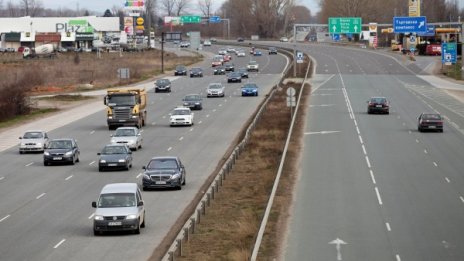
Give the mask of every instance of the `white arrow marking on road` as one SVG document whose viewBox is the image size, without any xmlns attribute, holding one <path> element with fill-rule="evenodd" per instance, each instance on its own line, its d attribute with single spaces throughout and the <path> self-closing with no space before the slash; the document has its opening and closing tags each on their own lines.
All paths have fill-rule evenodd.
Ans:
<svg viewBox="0 0 464 261">
<path fill-rule="evenodd" d="M 325 107 L 334 106 L 334 104 L 323 104 L 319 105 L 310 105 L 310 107 Z"/>
<path fill-rule="evenodd" d="M 341 131 L 321 131 L 319 132 L 307 132 L 303 133 L 306 135 L 317 134 L 326 134 L 337 133 Z"/>
<path fill-rule="evenodd" d="M 54 246 L 55 249 L 59 247 L 62 243 L 64 243 L 66 239 L 62 239 L 59 243 Z"/>
<path fill-rule="evenodd" d="M 334 244 L 336 245 L 337 255 L 337 260 L 340 261 L 342 260 L 341 249 L 341 245 L 344 244 L 342 245 L 348 244 L 342 240 L 338 238 L 337 239 L 330 242 L 328 243 L 330 244 Z"/>
</svg>

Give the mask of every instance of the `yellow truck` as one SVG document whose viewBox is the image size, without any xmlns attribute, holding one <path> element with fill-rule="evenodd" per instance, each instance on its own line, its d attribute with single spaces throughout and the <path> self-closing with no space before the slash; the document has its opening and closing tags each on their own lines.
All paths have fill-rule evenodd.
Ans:
<svg viewBox="0 0 464 261">
<path fill-rule="evenodd" d="M 114 129 L 119 126 L 137 126 L 139 129 L 144 126 L 147 118 L 147 112 L 146 108 L 147 100 L 147 94 L 144 88 L 131 88 L 129 89 L 108 89 L 107 94 L 104 98 L 104 103 L 107 107 L 107 122 L 109 130 Z"/>
</svg>

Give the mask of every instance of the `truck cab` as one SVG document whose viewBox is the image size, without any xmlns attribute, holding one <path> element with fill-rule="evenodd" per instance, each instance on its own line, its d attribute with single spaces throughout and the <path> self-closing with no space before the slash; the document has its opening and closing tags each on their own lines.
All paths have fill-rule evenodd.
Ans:
<svg viewBox="0 0 464 261">
<path fill-rule="evenodd" d="M 120 126 L 135 126 L 140 128 L 145 125 L 147 115 L 146 106 L 146 93 L 145 89 L 135 88 L 130 89 L 111 89 L 107 90 L 107 94 L 104 98 L 104 103 L 107 107 L 107 123 L 110 130 Z"/>
</svg>

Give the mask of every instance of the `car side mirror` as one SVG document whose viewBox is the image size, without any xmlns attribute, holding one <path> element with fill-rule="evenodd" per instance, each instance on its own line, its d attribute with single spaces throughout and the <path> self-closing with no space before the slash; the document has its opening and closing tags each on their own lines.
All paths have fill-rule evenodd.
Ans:
<svg viewBox="0 0 464 261">
<path fill-rule="evenodd" d="M 22 137 L 19 137 L 19 139 L 22 139 Z"/>
<path fill-rule="evenodd" d="M 95 208 L 97 207 L 97 205 L 95 201 L 92 202 L 92 207 Z"/>
<path fill-rule="evenodd" d="M 143 201 L 139 201 L 137 204 L 138 208 L 139 207 L 144 205 L 144 202 Z"/>
<path fill-rule="evenodd" d="M 147 169 L 146 166 L 142 166 L 142 169 L 146 170 Z"/>
</svg>

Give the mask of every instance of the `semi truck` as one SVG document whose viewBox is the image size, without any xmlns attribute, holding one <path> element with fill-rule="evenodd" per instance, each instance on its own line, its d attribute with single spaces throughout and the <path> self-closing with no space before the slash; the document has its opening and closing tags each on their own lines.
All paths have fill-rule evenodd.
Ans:
<svg viewBox="0 0 464 261">
<path fill-rule="evenodd" d="M 119 126 L 137 126 L 139 129 L 144 126 L 147 118 L 147 112 L 146 108 L 147 100 L 147 94 L 144 88 L 134 88 L 124 89 L 108 89 L 105 97 L 104 98 L 104 103 L 107 107 L 107 122 L 109 130 L 114 129 Z"/>
<path fill-rule="evenodd" d="M 35 47 L 34 49 L 28 48 L 30 47 L 25 47 L 23 51 L 23 58 L 25 59 L 34 58 L 38 58 L 42 57 L 47 58 L 54 58 L 56 55 L 56 49 L 55 49 L 53 44 L 45 44 Z"/>
</svg>

